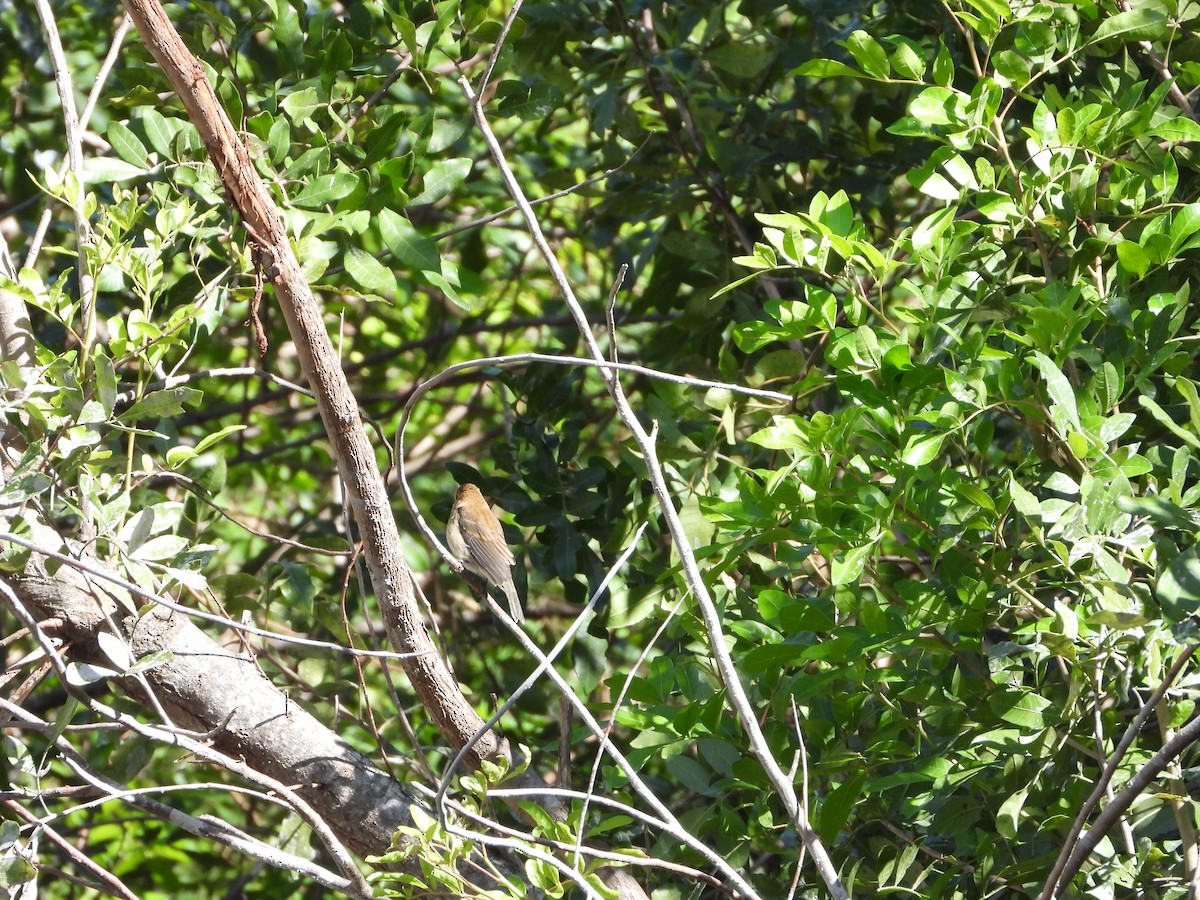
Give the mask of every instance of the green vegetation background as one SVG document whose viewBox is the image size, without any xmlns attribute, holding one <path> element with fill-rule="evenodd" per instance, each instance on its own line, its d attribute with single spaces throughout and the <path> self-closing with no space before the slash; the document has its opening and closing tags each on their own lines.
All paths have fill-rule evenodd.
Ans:
<svg viewBox="0 0 1200 900">
<path fill-rule="evenodd" d="M 658 423 L 661 453 L 723 615 L 728 640 L 779 760 L 804 759 L 804 795 L 843 878 L 858 896 L 1036 897 L 1105 758 L 1194 632 L 1200 597 L 1200 405 L 1191 286 L 1200 256 L 1196 125 L 1187 100 L 1200 79 L 1197 3 L 775 2 L 736 3 L 528 2 L 499 58 L 488 114 L 529 197 L 575 189 L 536 208 L 599 333 L 619 266 L 631 266 L 616 300 L 617 351 L 627 363 L 790 393 L 791 406 L 632 376 L 623 379 L 642 415 Z M 295 381 L 298 371 L 268 289 L 261 312 L 268 351 L 260 360 L 249 319 L 254 283 L 244 238 L 177 98 L 134 34 L 126 41 L 92 115 L 83 188 L 53 178 L 65 146 L 56 95 L 33 10 L 17 3 L 0 10 L 0 224 L 19 263 L 43 209 L 54 210 L 43 252 L 20 279 L 42 347 L 40 388 L 3 401 L 36 448 L 0 494 L 4 505 L 39 502 L 66 528 L 90 507 L 103 550 L 131 572 L 166 571 L 233 617 L 326 640 L 367 639 L 373 610 L 345 558 L 280 546 L 263 534 L 341 550 L 348 526 L 318 417 L 304 395 L 259 377 L 209 377 L 169 393 L 146 390 L 160 375 L 250 365 Z M 271 182 L 383 457 L 409 390 L 453 362 L 505 352 L 578 353 L 579 340 L 474 128 L 457 75 L 477 81 L 507 7 L 480 2 L 270 3 L 179 4 L 171 11 Z M 426 517 L 441 527 L 457 480 L 475 476 L 506 517 L 522 563 L 533 631 L 544 644 L 560 633 L 644 520 L 651 527 L 571 656 L 573 680 L 674 810 L 769 897 L 786 897 L 797 871 L 797 840 L 730 714 L 641 470 L 594 372 L 533 365 L 461 376 L 422 400 L 409 427 L 413 491 Z M 1137 800 L 1076 881 L 1091 896 L 1184 896 L 1196 845 L 1192 752 Z M 72 820 L 85 852 L 147 896 L 219 896 L 245 861 L 111 803 Z M 456 674 L 484 710 L 533 669 L 422 543 L 397 498 L 410 558 L 438 612 Z M 411 751 L 378 669 L 284 646 L 261 656 L 276 683 L 376 759 L 364 698 L 382 715 L 380 741 Z M 176 755 L 98 730 L 77 739 L 82 753 L 137 785 L 217 778 L 176 765 Z M 90 90 L 121 10 L 107 1 L 55 9 L 78 91 Z M 101 321 L 95 354 L 83 360 L 70 196 L 88 194 Z M 1187 666 L 1124 758 L 1115 791 L 1194 713 L 1198 670 Z M 552 758 L 560 738 L 548 683 L 503 723 L 507 734 Z M 278 832 L 277 811 L 206 791 L 172 800 L 261 835 Z M 589 821 L 614 842 L 683 864 L 698 860 L 634 821 Z M 35 734 L 6 737 L 12 781 L 46 748 Z M 652 870 L 657 897 L 692 895 L 689 880 Z M 291 889 L 288 874 L 264 870 L 253 883 L 263 897 Z M 416 709 L 416 736 L 440 765 L 438 734 Z M 806 866 L 796 896 L 822 896 Z M 622 784 L 603 771 L 599 791 L 620 795 Z M 41 786 L 70 780 L 55 766 Z"/>
</svg>

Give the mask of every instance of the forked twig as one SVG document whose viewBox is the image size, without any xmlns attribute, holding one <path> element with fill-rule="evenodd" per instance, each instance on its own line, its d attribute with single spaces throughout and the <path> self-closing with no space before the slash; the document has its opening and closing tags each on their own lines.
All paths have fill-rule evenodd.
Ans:
<svg viewBox="0 0 1200 900">
<path fill-rule="evenodd" d="M 763 767 L 768 779 L 782 800 L 790 820 L 794 823 L 828 890 L 835 900 L 848 900 L 849 896 L 822 842 L 810 824 L 793 785 L 775 759 L 754 712 L 726 644 L 719 612 L 702 577 L 696 557 L 675 506 L 656 452 L 654 440 L 637 417 L 625 396 L 615 369 L 605 366 L 606 360 L 588 326 L 588 319 L 542 230 L 486 118 L 479 98 L 464 77 L 458 81 L 471 104 L 475 120 L 509 193 L 520 208 L 527 227 L 576 323 L 589 355 L 601 369 L 602 376 L 624 425 L 630 430 L 642 454 L 651 484 L 679 557 L 686 582 L 696 598 L 708 636 L 710 649 L 726 689 L 730 705 L 747 735 L 751 752 Z"/>
</svg>

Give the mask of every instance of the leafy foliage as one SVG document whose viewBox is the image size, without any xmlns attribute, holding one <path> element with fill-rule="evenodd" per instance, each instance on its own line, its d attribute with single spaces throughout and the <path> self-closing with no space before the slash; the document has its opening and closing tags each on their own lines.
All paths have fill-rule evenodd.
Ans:
<svg viewBox="0 0 1200 900">
<path fill-rule="evenodd" d="M 1200 246 L 1195 119 L 1180 109 L 1198 80 L 1194 5 L 1123 8 L 1086 2 L 625 4 L 529 2 L 499 55 L 488 113 L 529 196 L 569 191 L 536 209 L 598 327 L 619 264 L 634 270 L 618 301 L 615 343 L 626 362 L 788 391 L 792 407 L 630 375 L 622 379 L 657 434 L 689 532 L 723 608 L 726 637 L 779 760 L 800 759 L 812 819 L 847 884 L 859 895 L 907 892 L 929 897 L 1037 896 L 1071 825 L 1130 720 L 1193 635 L 1200 598 L 1200 393 L 1191 292 Z M 3 81 L 23 102 L 0 112 L 0 208 L 25 236 L 44 207 L 54 213 L 46 250 L 7 287 L 35 308 L 40 367 L 32 375 L 4 366 L 6 418 L 29 447 L 3 486 L 4 507 L 43 511 L 145 587 L 277 630 L 358 643 L 376 614 L 345 553 L 350 537 L 323 437 L 268 291 L 257 314 L 253 257 L 196 132 L 144 48 L 134 41 L 120 55 L 96 112 L 84 183 L 56 168 L 64 139 L 43 59 L 29 51 L 3 55 Z M 505 10 L 480 2 L 301 4 L 195 4 L 177 13 L 276 199 L 366 413 L 387 444 L 412 386 L 456 361 L 508 352 L 576 352 L 580 338 L 502 191 L 455 78 L 478 80 Z M 533 365 L 455 378 L 419 402 L 409 427 L 413 486 L 425 517 L 444 523 L 455 480 L 475 479 L 509 515 L 539 641 L 550 643 L 589 597 L 644 520 L 651 532 L 572 651 L 571 680 L 688 828 L 769 896 L 786 896 L 796 875 L 797 837 L 731 713 L 643 473 L 594 373 Z M 262 666 L 302 702 L 366 752 L 441 745 L 418 710 L 408 734 L 390 712 L 406 705 L 381 675 L 312 649 L 262 645 Z M 1182 858 L 1196 834 L 1185 780 L 1141 796 L 1076 882 L 1097 895 L 1184 896 Z M 66 817 L 89 834 L 88 855 L 138 890 L 202 895 L 225 888 L 212 847 L 151 823 L 108 825 L 121 811 L 111 804 Z M 458 678 L 479 701 L 511 693 L 534 667 L 446 577 L 426 581 Z M 546 760 L 567 740 L 585 781 L 594 760 L 582 730 L 560 734 L 552 686 L 539 682 L 502 725 Z M 696 852 L 624 815 L 576 806 L 570 828 L 680 864 L 705 866 Z M 1187 668 L 1123 761 L 1116 790 L 1193 714 L 1196 674 Z M 182 782 L 170 751 L 95 731 L 77 749 L 97 767 L 124 745 L 146 750 L 120 774 L 132 785 Z M 394 883 L 461 888 L 451 864 L 476 846 L 421 820 L 422 870 Z M 14 782 L 32 789 L 74 778 L 34 731 L 5 739 Z M 88 23 L 112 7 L 59 11 L 77 85 L 93 82 L 108 39 Z M 251 830 L 280 831 L 282 812 L 207 792 L 180 792 L 172 802 Z M 22 47 L 35 25 L 17 7 L 0 11 L 5 47 Z M 602 765 L 596 792 L 632 803 L 623 775 Z M 527 876 L 553 893 L 560 873 L 531 861 Z M 69 207 L 88 214 L 94 238 L 77 244 Z M 648 869 L 649 887 L 681 894 L 675 874 Z M 419 573 L 436 561 L 414 538 L 408 556 Z M 80 269 L 96 278 L 95 306 L 80 300 Z M 569 842 L 568 826 L 541 818 L 539 832 Z M 10 543 L 1 562 L 19 571 L 26 556 Z M 800 895 L 819 894 L 804 867 Z M 229 375 L 235 365 L 275 376 Z"/>
</svg>

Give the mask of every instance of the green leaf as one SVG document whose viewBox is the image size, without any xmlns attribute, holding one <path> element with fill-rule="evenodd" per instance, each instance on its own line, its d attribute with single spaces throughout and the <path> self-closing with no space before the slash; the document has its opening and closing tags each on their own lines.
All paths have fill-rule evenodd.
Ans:
<svg viewBox="0 0 1200 900">
<path fill-rule="evenodd" d="M 1148 395 L 1143 394 L 1138 396 L 1138 403 L 1150 413 L 1162 425 L 1194 449 L 1200 450 L 1200 439 L 1179 426 L 1159 404 Z"/>
<path fill-rule="evenodd" d="M 858 70 L 842 62 L 828 59 L 816 59 L 805 63 L 788 73 L 793 76 L 802 76 L 819 78 L 844 76 L 861 77 L 862 73 Z"/>
<path fill-rule="evenodd" d="M 1038 350 L 1029 360 L 1042 372 L 1051 401 L 1051 412 L 1060 431 L 1065 437 L 1068 430 L 1078 432 L 1082 430 L 1074 389 L 1054 361 Z"/>
<path fill-rule="evenodd" d="M 284 162 L 291 148 L 291 130 L 289 120 L 283 117 L 274 119 L 270 127 L 267 140 L 269 157 L 273 164 L 278 165 Z"/>
<path fill-rule="evenodd" d="M 1137 277 L 1141 277 L 1146 274 L 1151 263 L 1151 258 L 1149 254 L 1141 245 L 1129 240 L 1120 240 L 1116 246 L 1117 256 L 1120 263 L 1124 268 Z"/>
<path fill-rule="evenodd" d="M 946 230 L 950 228 L 957 213 L 957 208 L 953 206 L 948 206 L 934 212 L 920 221 L 912 233 L 912 243 L 915 250 L 919 253 L 932 250 Z"/>
<path fill-rule="evenodd" d="M 920 80 L 924 77 L 926 62 L 918 53 L 916 48 L 907 41 L 902 41 L 893 53 L 891 63 L 896 72 L 905 77 L 914 80 Z"/>
<path fill-rule="evenodd" d="M 102 406 L 105 420 L 111 416 L 114 410 L 117 393 L 117 379 L 114 364 L 102 348 L 98 346 L 93 353 L 93 361 L 96 383 L 96 394 Z"/>
<path fill-rule="evenodd" d="M 1014 839 L 1018 835 L 1021 812 L 1028 797 L 1028 789 L 1024 788 L 1011 795 L 1001 804 L 996 817 L 997 830 L 999 834 L 1010 840 Z"/>
<path fill-rule="evenodd" d="M 169 468 L 173 469 L 177 469 L 186 462 L 196 458 L 198 454 L 194 448 L 189 446 L 179 445 L 168 449 L 165 455 L 165 459 Z"/>
<path fill-rule="evenodd" d="M 1111 39 L 1119 39 L 1126 42 L 1141 41 L 1145 40 L 1152 41 L 1162 39 L 1167 35 L 1168 23 L 1166 16 L 1160 11 L 1144 7 L 1140 7 L 1126 11 L 1105 19 L 1099 25 L 1086 46 L 1090 46 Z"/>
<path fill-rule="evenodd" d="M 1158 578 L 1155 594 L 1165 619 L 1172 624 L 1177 624 L 1194 615 L 1200 610 L 1200 545 L 1194 545 L 1176 556 Z"/>
<path fill-rule="evenodd" d="M 110 157 L 86 157 L 83 161 L 83 174 L 85 184 L 106 184 L 124 181 L 142 177 L 146 175 L 147 170 L 124 161 Z"/>
<path fill-rule="evenodd" d="M 845 45 L 855 60 L 862 68 L 865 74 L 880 80 L 888 80 L 890 69 L 885 49 L 869 34 L 862 30 L 856 30 L 845 40 Z"/>
<path fill-rule="evenodd" d="M 400 291 L 395 275 L 372 256 L 364 251 L 355 247 L 348 250 L 345 256 L 345 264 L 346 270 L 360 287 L 369 292 L 394 298 Z"/>
<path fill-rule="evenodd" d="M 321 209 L 352 193 L 358 187 L 359 177 L 351 173 L 341 172 L 318 176 L 312 179 L 299 194 L 292 198 L 292 203 L 298 207 L 310 209 Z"/>
<path fill-rule="evenodd" d="M 1122 496 L 1117 498 L 1117 505 L 1120 510 L 1131 515 L 1148 517 L 1158 525 L 1167 528 L 1190 532 L 1200 529 L 1200 521 L 1194 513 L 1159 496 L 1151 496 L 1140 497 Z"/>
<path fill-rule="evenodd" d="M 285 71 L 301 71 L 304 66 L 304 35 L 299 16 L 287 0 L 266 0 L 274 15 L 272 30 L 276 40 L 276 49 Z"/>
<path fill-rule="evenodd" d="M 147 150 L 139 138 L 124 124 L 118 121 L 112 121 L 106 131 L 106 137 L 113 149 L 123 161 L 146 170 L 150 165 Z"/>
<path fill-rule="evenodd" d="M 902 453 L 902 460 L 910 466 L 921 467 L 930 464 L 940 453 L 946 435 L 941 433 L 933 434 L 914 434 L 910 436 Z"/>
<path fill-rule="evenodd" d="M 844 781 L 829 791 L 822 802 L 816 823 L 821 835 L 827 842 L 834 843 L 844 828 L 851 812 L 862 798 L 869 777 L 867 772 L 861 770 L 852 774 Z"/>
<path fill-rule="evenodd" d="M 1176 212 L 1172 220 L 1170 232 L 1170 244 L 1169 257 L 1176 257 L 1181 251 L 1196 246 L 1198 242 L 1193 238 L 1200 229 L 1200 202 L 1193 202 L 1183 207 Z"/>
<path fill-rule="evenodd" d="M 796 417 L 786 416 L 774 416 L 773 424 L 752 434 L 748 440 L 767 449 L 780 450 L 799 450 L 806 451 L 812 449 L 802 425 Z"/>
<path fill-rule="evenodd" d="M 1023 515 L 1029 517 L 1041 517 L 1041 506 L 1036 496 L 1017 481 L 1014 474 L 1009 471 L 1009 493 L 1015 507 Z"/>
<path fill-rule="evenodd" d="M 161 561 L 174 559 L 177 555 L 187 550 L 191 542 L 183 536 L 167 534 L 153 538 L 140 545 L 131 555 L 135 559 L 142 561 Z"/>
<path fill-rule="evenodd" d="M 282 99 L 280 105 L 288 114 L 293 124 L 299 126 L 306 124 L 310 119 L 313 113 L 322 106 L 317 93 L 315 89 L 309 87 L 294 91 Z"/>
<path fill-rule="evenodd" d="M 1154 125 L 1149 129 L 1149 134 L 1170 142 L 1195 142 L 1200 141 L 1200 124 L 1185 116 L 1181 115 L 1169 118 Z"/>
<path fill-rule="evenodd" d="M 407 266 L 421 270 L 440 271 L 440 257 L 436 244 L 417 230 L 408 219 L 385 207 L 376 218 L 382 240 L 397 261 Z"/>
<path fill-rule="evenodd" d="M 849 550 L 845 553 L 834 556 L 831 565 L 831 582 L 835 586 L 857 583 L 862 576 L 866 563 L 874 548 L 874 543 L 868 543 Z"/>
<path fill-rule="evenodd" d="M 773 55 L 767 47 L 747 42 L 730 42 L 708 50 L 704 54 L 705 61 L 720 69 L 738 77 L 751 78 L 758 76 L 772 61 Z"/>
<path fill-rule="evenodd" d="M 541 82 L 531 85 L 515 80 L 507 80 L 500 83 L 497 87 L 495 102 L 497 110 L 504 116 L 515 116 L 526 121 L 534 121 L 549 116 L 562 106 L 566 95 L 560 87 L 546 82 Z"/>
<path fill-rule="evenodd" d="M 1005 689 L 988 694 L 988 704 L 992 711 L 1004 721 L 1028 731 L 1042 730 L 1052 723 L 1053 717 L 1045 714 L 1052 705 L 1049 700 L 1031 692 L 1012 689 Z"/>
<path fill-rule="evenodd" d="M 229 436 L 243 430 L 248 426 L 241 424 L 234 424 L 225 427 L 214 433 L 208 435 L 198 442 L 195 448 L 196 453 L 199 454 L 204 452 L 224 439 Z"/>
<path fill-rule="evenodd" d="M 993 64 L 998 75 L 1015 88 L 1022 88 L 1030 81 L 1031 71 L 1028 60 L 1020 54 L 1009 50 L 1002 50 L 994 55 Z"/>
<path fill-rule="evenodd" d="M 909 113 L 918 121 L 928 126 L 940 126 L 958 122 L 957 107 L 959 96 L 955 91 L 944 87 L 931 86 L 922 91 L 910 104 Z"/>
<path fill-rule="evenodd" d="M 203 392 L 187 387 L 178 387 L 170 389 L 152 392 L 148 394 L 119 416 L 121 421 L 127 423 L 137 422 L 143 419 L 155 419 L 176 416 L 182 413 L 185 404 L 197 405 L 203 397 Z"/>
<path fill-rule="evenodd" d="M 433 203 L 450 193 L 465 180 L 472 167 L 472 161 L 467 158 L 453 158 L 435 163 L 423 178 L 423 191 L 410 201 L 410 205 L 415 206 Z"/>
<path fill-rule="evenodd" d="M 139 121 L 153 149 L 164 159 L 174 159 L 172 151 L 175 136 L 179 131 L 182 123 L 174 119 L 168 119 L 151 107 L 143 107 L 141 113 Z"/>
<path fill-rule="evenodd" d="M 934 61 L 933 70 L 933 80 L 936 85 L 946 88 L 951 86 L 954 76 L 954 62 L 946 45 L 944 38 L 938 37 L 938 51 Z"/>
</svg>

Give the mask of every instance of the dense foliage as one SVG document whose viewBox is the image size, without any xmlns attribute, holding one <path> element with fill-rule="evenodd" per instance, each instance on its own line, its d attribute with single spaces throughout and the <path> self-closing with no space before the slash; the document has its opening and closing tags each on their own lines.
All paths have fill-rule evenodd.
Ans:
<svg viewBox="0 0 1200 900">
<path fill-rule="evenodd" d="M 1117 741 L 1194 637 L 1200 595 L 1200 384 L 1191 286 L 1200 256 L 1199 129 L 1187 100 L 1200 78 L 1196 4 L 1026 3 L 542 3 L 526 4 L 498 57 L 487 113 L 524 188 L 535 208 L 577 292 L 624 363 L 788 393 L 790 405 L 633 374 L 622 379 L 657 441 L 737 663 L 777 759 L 791 766 L 843 881 L 858 896 L 1037 897 Z M 44 209 L 52 212 L 44 250 L 8 285 L 33 307 L 40 365 L 34 377 L 6 366 L 5 415 L 28 445 L 0 494 L 10 533 L 34 509 L 139 582 L 193 606 L 289 634 L 374 646 L 379 623 L 347 545 L 355 533 L 269 287 L 254 318 L 254 265 L 195 129 L 134 32 L 98 92 L 81 185 L 61 174 L 62 118 L 34 13 L 20 4 L 0 10 L 3 85 L 15 102 L 0 113 L 0 224 L 13 256 L 23 261 Z M 478 83 L 508 7 L 480 2 L 187 4 L 171 11 L 270 183 L 384 459 L 412 388 L 453 362 L 505 353 L 579 354 L 581 341 L 483 146 L 458 78 Z M 462 373 L 420 399 L 408 428 L 407 468 L 422 515 L 441 527 L 457 481 L 476 480 L 506 513 L 533 635 L 546 646 L 563 632 L 645 521 L 650 527 L 570 653 L 567 675 L 666 804 L 766 897 L 825 895 L 795 835 L 729 707 L 643 469 L 594 371 L 533 364 Z M 446 760 L 436 729 L 378 667 L 314 649 L 262 641 L 258 659 L 278 685 L 374 759 L 397 749 L 437 772 Z M 1101 841 L 1074 884 L 1091 896 L 1185 896 L 1200 879 L 1187 750 Z M 111 801 L 55 821 L 95 862 L 144 895 L 223 893 L 242 861 Z M 408 555 L 429 597 L 457 677 L 483 711 L 535 668 L 412 532 Z M 217 771 L 176 766 L 179 752 L 99 728 L 71 733 L 82 758 L 134 787 L 217 780 Z M 541 680 L 501 725 L 545 773 L 566 740 L 585 786 L 597 753 L 583 728 L 561 733 L 554 685 Z M 56 10 L 77 90 L 94 84 L 121 9 L 105 3 Z M 1119 764 L 1112 796 L 1194 715 L 1196 667 L 1180 672 Z M 579 831 L 660 859 L 705 868 L 705 860 L 639 821 L 591 808 Z M 34 730 L 6 732 L 11 785 L 34 791 L 77 783 Z M 286 840 L 283 811 L 209 790 L 168 795 L 181 808 Z M 50 675 L 25 701 L 49 721 L 98 724 Z M 692 880 L 666 869 L 635 870 L 659 896 L 688 896 Z M 286 891 L 294 876 L 267 868 L 252 876 L 258 892 Z M 603 766 L 595 792 L 630 800 L 621 774 Z M 94 236 L 80 251 L 70 206 L 86 209 Z M 94 321 L 79 297 L 81 265 L 96 282 Z M 81 874 L 76 863 L 43 845 L 39 862 Z M 430 837 L 426 863 L 467 851 Z M 626 262 L 610 336 L 605 307 Z M 102 689 L 106 701 L 146 716 L 141 705 Z M 11 543 L 3 562 L 16 571 L 28 555 Z M 550 887 L 554 870 L 530 866 L 529 876 Z"/>
</svg>

